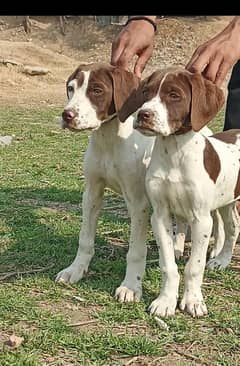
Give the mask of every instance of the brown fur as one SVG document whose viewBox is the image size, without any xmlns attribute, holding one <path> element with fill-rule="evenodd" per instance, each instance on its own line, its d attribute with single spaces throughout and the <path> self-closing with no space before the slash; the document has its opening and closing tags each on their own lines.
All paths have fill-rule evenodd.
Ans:
<svg viewBox="0 0 240 366">
<path fill-rule="evenodd" d="M 213 181 L 215 184 L 221 169 L 221 165 L 219 157 L 217 153 L 208 139 L 205 138 L 205 148 L 203 154 L 203 159 L 204 167 L 207 172 L 209 176 Z"/>
<path fill-rule="evenodd" d="M 240 194 L 240 169 L 238 175 L 238 176 L 234 192 L 234 198 L 237 198 Z"/>
<path fill-rule="evenodd" d="M 233 129 L 231 130 L 225 131 L 212 135 L 211 138 L 215 138 L 220 140 L 228 144 L 235 144 L 239 135 L 240 138 L 240 129 Z M 234 193 L 234 198 L 238 197 L 240 194 L 240 172 L 239 172 L 235 188 Z"/>
<path fill-rule="evenodd" d="M 234 129 L 230 130 L 217 133 L 211 136 L 211 137 L 216 138 L 226 143 L 230 143 L 235 144 L 237 140 L 237 135 L 239 135 L 240 137 L 240 129 Z"/>
<path fill-rule="evenodd" d="M 189 75 L 189 80 L 191 84 L 192 90 L 191 118 L 192 127 L 194 131 L 198 131 L 208 123 L 217 113 L 224 104 L 224 95 L 222 90 L 215 84 L 211 82 L 206 79 L 199 73 Z"/>
</svg>

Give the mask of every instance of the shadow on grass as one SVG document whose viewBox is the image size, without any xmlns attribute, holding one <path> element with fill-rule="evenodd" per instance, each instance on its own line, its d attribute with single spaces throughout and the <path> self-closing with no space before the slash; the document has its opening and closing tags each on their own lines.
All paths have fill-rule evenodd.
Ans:
<svg viewBox="0 0 240 366">
<path fill-rule="evenodd" d="M 81 222 L 81 210 L 78 205 L 82 200 L 82 193 L 76 190 L 60 190 L 54 188 L 34 189 L 28 188 L 4 189 L 0 190 L 0 214 L 3 225 L 0 229 L 0 241 L 1 247 L 0 266 L 1 278 L 3 273 L 12 272 L 26 272 L 36 269 L 43 268 L 43 274 L 54 280 L 57 273 L 72 262 L 77 252 L 79 230 Z M 111 247 L 106 237 L 100 234 L 97 229 L 95 255 L 89 267 L 90 275 L 82 280 L 94 289 L 109 291 L 121 282 L 125 271 L 127 247 Z M 102 227 L 111 227 L 117 223 L 128 227 L 128 218 L 119 215 L 110 214 L 101 210 L 100 218 Z M 19 277 L 15 275 L 6 279 L 5 281 L 14 281 Z M 35 273 L 25 275 L 35 276 Z M 111 200 L 110 195 L 106 198 Z"/>
</svg>

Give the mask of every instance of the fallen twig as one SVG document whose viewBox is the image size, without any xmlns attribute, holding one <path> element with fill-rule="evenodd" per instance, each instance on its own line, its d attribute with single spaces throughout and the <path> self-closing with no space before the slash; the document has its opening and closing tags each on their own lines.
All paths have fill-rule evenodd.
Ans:
<svg viewBox="0 0 240 366">
<path fill-rule="evenodd" d="M 236 270 L 240 270 L 240 266 L 236 266 L 233 265 L 232 264 L 230 268 Z"/>
<path fill-rule="evenodd" d="M 147 260 L 146 262 L 147 264 L 154 263 L 158 263 L 159 261 L 159 259 L 154 259 L 150 260 Z"/>
<path fill-rule="evenodd" d="M 175 349 L 175 352 L 182 356 L 183 356 L 190 359 L 194 360 L 198 362 L 201 362 L 201 360 L 197 357 L 188 353 Z"/>
<path fill-rule="evenodd" d="M 1 58 L 0 63 L 6 65 L 6 67 L 8 63 L 9 64 L 16 66 L 23 66 L 23 64 L 15 60 L 11 59 L 2 59 Z"/>
<path fill-rule="evenodd" d="M 131 365 L 131 364 L 139 359 L 139 356 L 134 356 L 134 357 L 127 361 L 124 365 L 125 366 L 127 366 Z"/>
<path fill-rule="evenodd" d="M 85 302 L 86 300 L 85 299 L 75 295 L 71 296 L 72 298 L 80 302 Z"/>
<path fill-rule="evenodd" d="M 108 245 L 112 246 L 123 247 L 127 247 L 128 245 L 125 241 L 119 238 L 113 237 L 106 237 L 106 239 L 111 243 Z"/>
<path fill-rule="evenodd" d="M 117 328 L 123 330 L 127 330 L 129 328 L 140 328 L 138 329 L 142 328 L 145 329 L 148 327 L 145 325 L 132 324 L 129 324 L 125 325 L 114 325 L 114 328 Z"/>
<path fill-rule="evenodd" d="M 194 345 L 198 343 L 199 342 L 195 340 L 195 342 L 194 340 L 186 350 L 187 351 L 189 351 Z"/>
<path fill-rule="evenodd" d="M 107 236 L 106 238 L 111 241 L 117 242 L 124 243 L 124 240 L 120 238 Z"/>
<path fill-rule="evenodd" d="M 109 211 L 113 210 L 120 209 L 125 209 L 125 207 L 121 205 L 117 205 L 115 206 L 107 206 L 103 207 L 103 210 L 111 210 Z"/>
<path fill-rule="evenodd" d="M 121 232 L 125 231 L 124 230 L 123 228 L 119 228 L 119 229 L 109 231 L 105 231 L 100 234 L 105 235 Z"/>
<path fill-rule="evenodd" d="M 18 276 L 22 275 L 29 274 L 37 273 L 46 271 L 46 270 L 51 268 L 55 265 L 53 264 L 47 267 L 36 269 L 34 269 L 26 271 L 20 271 L 22 272 L 16 271 L 5 273 L 0 273 L 0 281 L 2 281 L 6 279 L 14 276 Z"/>
<path fill-rule="evenodd" d="M 129 324 L 125 327 L 128 328 L 145 328 L 148 326 L 144 325 L 133 324 Z"/>
<path fill-rule="evenodd" d="M 75 323 L 67 324 L 68 327 L 72 327 L 83 326 L 85 325 L 97 323 L 99 320 L 95 319 L 93 320 L 91 320 L 83 321 Z"/>
</svg>

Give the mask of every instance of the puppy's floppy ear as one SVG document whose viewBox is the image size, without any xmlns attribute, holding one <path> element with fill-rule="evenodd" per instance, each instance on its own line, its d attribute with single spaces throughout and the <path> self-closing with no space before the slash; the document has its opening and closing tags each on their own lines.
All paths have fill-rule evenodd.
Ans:
<svg viewBox="0 0 240 366">
<path fill-rule="evenodd" d="M 223 91 L 214 83 L 206 79 L 199 73 L 193 73 L 195 74 L 190 74 L 189 79 L 191 86 L 192 91 L 191 112 L 191 121 L 192 127 L 194 131 L 198 131 L 210 121 L 217 113 L 223 105 L 225 100 Z"/>
<path fill-rule="evenodd" d="M 141 82 L 138 88 L 133 90 L 126 100 L 125 101 L 122 106 L 118 112 L 118 117 L 121 122 L 124 122 L 128 117 L 139 109 L 145 101 L 145 99 L 142 92 L 142 86 L 143 82 Z"/>
<path fill-rule="evenodd" d="M 111 72 L 112 77 L 113 81 L 113 97 L 116 111 L 119 117 L 119 115 L 120 111 L 130 94 L 134 94 L 135 93 L 140 81 L 138 77 L 137 77 L 132 73 L 120 68 L 116 67 Z"/>
</svg>

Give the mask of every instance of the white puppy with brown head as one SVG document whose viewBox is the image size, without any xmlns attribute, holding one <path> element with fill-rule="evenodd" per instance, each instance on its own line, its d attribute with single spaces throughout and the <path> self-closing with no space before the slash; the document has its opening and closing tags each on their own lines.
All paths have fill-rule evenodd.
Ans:
<svg viewBox="0 0 240 366">
<path fill-rule="evenodd" d="M 120 117 L 123 122 L 128 115 L 137 110 L 133 128 L 148 136 L 156 136 L 155 143 L 150 164 L 146 176 L 146 189 L 153 208 L 151 223 L 159 249 L 160 265 L 162 272 L 162 286 L 158 298 L 152 302 L 150 309 L 151 313 L 163 316 L 173 315 L 177 306 L 179 283 L 180 278 L 174 256 L 174 250 L 171 229 L 171 214 L 173 213 L 190 224 L 192 236 L 192 246 L 190 258 L 185 268 L 185 286 L 180 308 L 187 311 L 193 316 L 201 316 L 207 313 L 207 308 L 202 295 L 201 288 L 206 260 L 206 255 L 213 222 L 211 212 L 218 208 L 224 221 L 225 235 L 224 246 L 219 255 L 211 260 L 210 266 L 226 267 L 230 262 L 233 248 L 239 233 L 239 222 L 235 208 L 235 202 L 240 196 L 239 164 L 240 158 L 240 130 L 232 130 L 207 137 L 199 132 L 216 114 L 225 102 L 222 90 L 199 74 L 192 74 L 185 70 L 172 68 L 154 72 L 150 77 L 143 81 L 136 93 L 125 104 L 120 112 Z"/>
<path fill-rule="evenodd" d="M 107 64 L 95 63 L 96 64 L 81 65 L 69 78 L 67 82 L 67 91 L 69 100 L 62 114 L 62 127 L 75 131 L 79 131 L 88 129 L 92 131 L 89 144 L 84 158 L 83 171 L 85 178 L 85 188 L 82 207 L 83 211 L 82 223 L 79 238 L 79 246 L 77 254 L 72 264 L 57 275 L 57 281 L 61 281 L 73 283 L 81 279 L 87 270 L 94 253 L 94 243 L 98 216 L 100 211 L 105 186 L 116 192 L 123 195 L 131 218 L 131 229 L 127 259 L 127 265 L 125 277 L 121 285 L 116 289 L 116 297 L 121 301 L 138 301 L 142 293 L 142 280 L 144 275 L 146 259 L 146 239 L 148 227 L 149 211 L 149 203 L 145 190 L 145 179 L 146 169 L 150 160 L 155 137 L 148 138 L 133 129 L 133 117 L 129 117 L 125 124 L 120 123 L 117 113 L 130 93 L 137 88 L 139 81 L 132 73 Z"/>
</svg>

